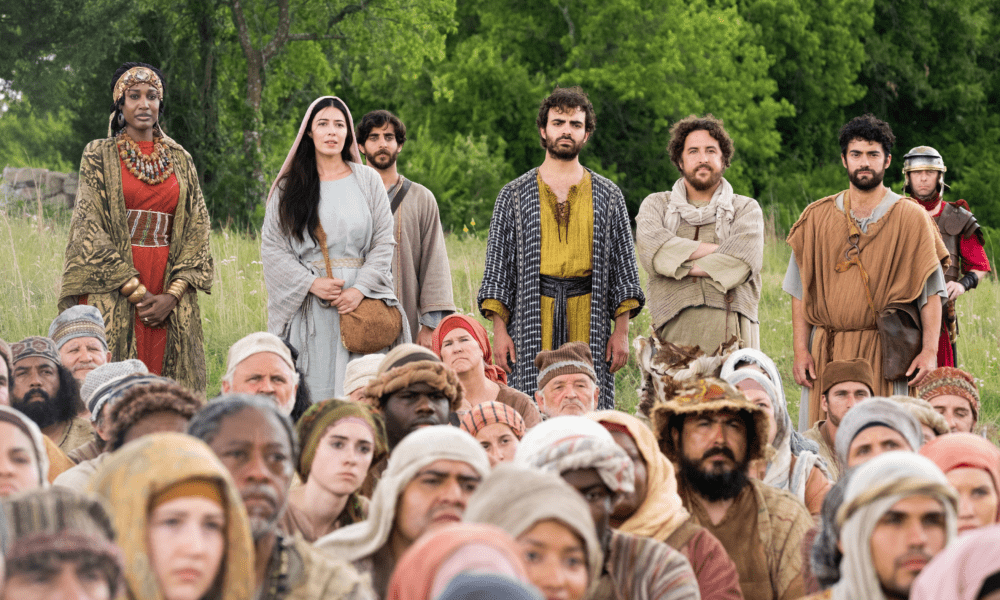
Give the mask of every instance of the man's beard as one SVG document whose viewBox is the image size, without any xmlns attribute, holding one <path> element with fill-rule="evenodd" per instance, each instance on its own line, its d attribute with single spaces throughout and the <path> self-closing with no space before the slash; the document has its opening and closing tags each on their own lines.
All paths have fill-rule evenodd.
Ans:
<svg viewBox="0 0 1000 600">
<path fill-rule="evenodd" d="M 576 159 L 584 143 L 577 144 L 571 137 L 564 136 L 556 139 L 544 139 L 547 152 L 554 158 L 559 160 L 568 161 Z M 559 142 L 566 140 L 570 141 L 570 146 L 565 148 L 559 146 Z"/>
<path fill-rule="evenodd" d="M 66 383 L 62 381 L 59 389 L 54 397 L 39 388 L 34 388 L 25 393 L 24 397 L 20 399 L 13 399 L 12 407 L 20 411 L 37 424 L 40 430 L 64 421 L 69 421 L 75 416 L 77 401 L 75 389 L 67 389 Z"/>
<path fill-rule="evenodd" d="M 714 448 L 707 451 L 699 462 L 688 459 L 681 450 L 680 471 L 686 482 L 693 487 L 696 492 L 710 502 L 735 498 L 748 483 L 748 476 L 746 472 L 748 464 L 746 460 L 738 464 L 731 470 L 721 470 L 703 471 L 701 465 L 708 458 L 720 454 L 729 458 L 736 464 L 735 456 L 729 448 Z"/>
<path fill-rule="evenodd" d="M 385 170 L 391 168 L 396 163 L 399 152 L 394 153 L 390 153 L 387 151 L 382 152 L 378 152 L 372 155 L 369 160 L 372 166 L 380 170 Z"/>
<path fill-rule="evenodd" d="M 849 173 L 849 180 L 853 186 L 862 191 L 869 191 L 874 189 L 881 185 L 884 179 L 885 169 L 877 172 L 870 169 L 858 169 Z M 871 177 L 868 181 L 861 180 L 860 175 L 863 173 L 870 173 Z"/>
<path fill-rule="evenodd" d="M 723 175 L 721 171 L 715 171 L 711 166 L 705 165 L 698 165 L 690 175 L 686 172 L 683 173 L 686 182 L 693 188 L 698 191 L 705 191 L 714 188 L 721 180 Z M 695 176 L 700 168 L 707 168 L 710 173 L 709 179 L 706 181 L 696 179 Z"/>
</svg>

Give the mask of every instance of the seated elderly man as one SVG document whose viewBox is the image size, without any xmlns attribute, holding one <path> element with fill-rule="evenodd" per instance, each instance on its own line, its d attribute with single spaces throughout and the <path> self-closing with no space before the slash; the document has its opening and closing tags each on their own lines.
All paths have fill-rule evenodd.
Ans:
<svg viewBox="0 0 1000 600">
<path fill-rule="evenodd" d="M 896 450 L 918 452 L 923 443 L 922 427 L 917 419 L 913 417 L 909 410 L 897 402 L 884 398 L 877 397 L 866 400 L 858 405 L 846 416 L 838 430 L 836 440 L 836 447 L 838 458 L 842 470 L 855 467 L 885 452 Z"/>
<path fill-rule="evenodd" d="M 588 503 L 605 559 L 603 573 L 588 600 L 607 600 L 619 598 L 658 598 L 663 599 L 700 598 L 698 583 L 690 564 L 680 553 L 666 544 L 650 538 L 621 532 L 610 528 L 610 516 L 619 495 L 634 492 L 634 467 L 632 461 L 604 427 L 585 417 L 563 416 L 550 419 L 530 430 L 524 437 L 515 457 L 515 465 L 535 468 L 560 475 L 570 486 L 576 488 Z"/>
<path fill-rule="evenodd" d="M 108 415 L 109 426 L 106 450 L 93 459 L 86 460 L 61 474 L 53 481 L 53 485 L 81 491 L 86 489 L 90 479 L 109 456 L 127 443 L 153 433 L 168 432 L 184 433 L 188 423 L 203 404 L 202 400 L 171 379 L 150 374 L 136 374 L 115 381 L 109 385 L 107 390 L 112 406 Z"/>
<path fill-rule="evenodd" d="M 396 563 L 407 549 L 422 535 L 451 523 L 461 521 L 470 496 L 490 471 L 488 457 L 477 441 L 461 429 L 445 425 L 424 428 L 405 437 L 390 457 L 386 471 L 376 487 L 369 509 L 368 519 L 339 529 L 318 540 L 315 545 L 319 549 L 352 562 L 359 571 L 370 574 L 377 598 L 386 599 L 387 587 Z"/>
<path fill-rule="evenodd" d="M 284 415 L 291 415 L 295 407 L 299 378 L 292 355 L 286 344 L 275 335 L 265 332 L 256 332 L 246 336 L 231 346 L 228 353 L 226 371 L 222 379 L 221 388 L 223 393 L 242 393 L 271 397 Z"/>
<path fill-rule="evenodd" d="M 12 407 L 22 412 L 35 422 L 46 436 L 54 442 L 62 452 L 67 454 L 92 440 L 93 430 L 89 420 L 77 415 L 86 410 L 80 398 L 79 387 L 71 372 L 62 365 L 56 346 L 51 339 L 42 337 L 30 337 L 13 344 L 10 394 Z"/>
<path fill-rule="evenodd" d="M 82 384 L 88 373 L 111 360 L 111 353 L 108 348 L 105 336 L 105 323 L 99 310 L 95 307 L 87 305 L 77 305 L 69 308 L 60 314 L 50 325 L 48 336 L 54 342 L 59 353 L 62 365 L 70 371 L 75 379 Z"/>
<path fill-rule="evenodd" d="M 836 456 L 835 442 L 838 429 L 847 412 L 860 402 L 872 396 L 874 374 L 866 359 L 858 359 L 832 361 L 826 365 L 820 386 L 821 394 L 820 401 L 821 415 L 826 417 L 816 422 L 812 427 L 803 433 L 803 437 L 816 442 L 820 449 L 819 456 L 823 458 L 832 481 L 836 481 L 840 475 L 840 468 Z"/>
<path fill-rule="evenodd" d="M 804 596 L 802 542 L 813 521 L 804 505 L 789 492 L 775 488 L 749 476 L 748 470 L 752 461 L 764 458 L 769 423 L 764 411 L 731 385 L 719 379 L 709 378 L 683 382 L 669 400 L 658 399 L 652 410 L 653 429 L 663 453 L 679 467 L 678 480 L 679 493 L 694 522 L 704 527 L 720 541 L 736 564 L 743 595 L 747 600 L 792 600 Z"/>
<path fill-rule="evenodd" d="M 91 496 L 58 489 L 30 491 L 10 498 L 3 503 L 2 511 L 6 525 L 3 535 L 3 552 L 6 564 L 6 583 L 2 585 L 0 600 L 34 600 L 63 598 L 116 599 L 124 590 L 122 552 L 115 544 L 115 534 L 111 519 L 103 505 Z"/>
<path fill-rule="evenodd" d="M 258 600 L 370 600 L 371 592 L 367 582 L 349 565 L 338 559 L 319 552 L 299 536 L 291 536 L 280 530 L 278 523 L 287 507 L 288 493 L 297 460 L 297 441 L 293 423 L 276 404 L 265 399 L 244 394 L 227 394 L 212 400 L 189 422 L 188 433 L 209 445 L 229 471 L 240 493 L 250 520 L 255 550 L 254 569 Z"/>
<path fill-rule="evenodd" d="M 927 377 L 919 389 L 919 397 L 929 402 L 947 421 L 951 432 L 960 432 L 971 433 L 978 420 L 980 404 L 980 398 L 978 389 L 971 374 L 953 367 L 941 367 L 931 372 Z"/>
<path fill-rule="evenodd" d="M 811 600 L 839 599 L 862 600 L 907 600 L 914 581 L 926 565 L 956 537 L 956 497 L 943 474 L 930 460 L 914 453 L 894 451 L 885 453 L 870 460 L 852 472 L 837 518 L 841 525 L 838 545 L 843 554 L 839 580 L 831 589 L 807 597 Z"/>
<path fill-rule="evenodd" d="M 90 372 L 80 389 L 81 398 L 87 408 L 94 431 L 94 440 L 77 448 L 68 455 L 73 462 L 78 464 L 84 461 L 94 459 L 103 452 L 109 439 L 111 422 L 109 417 L 110 409 L 119 396 L 109 393 L 118 381 L 129 376 L 148 373 L 147 366 L 136 358 L 123 361 L 107 363 Z"/>
<path fill-rule="evenodd" d="M 589 344 L 581 342 L 570 342 L 562 345 L 559 349 L 539 352 L 535 358 L 534 363 L 539 372 L 535 397 L 538 407 L 542 414 L 549 418 L 559 416 L 579 416 L 597 409 L 600 390 Z"/>
</svg>

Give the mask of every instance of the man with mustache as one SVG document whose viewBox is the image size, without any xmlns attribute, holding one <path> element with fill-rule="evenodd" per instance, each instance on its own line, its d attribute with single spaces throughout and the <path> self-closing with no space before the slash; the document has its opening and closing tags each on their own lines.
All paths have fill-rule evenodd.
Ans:
<svg viewBox="0 0 1000 600">
<path fill-rule="evenodd" d="M 85 410 L 79 394 L 78 384 L 68 369 L 62 366 L 55 343 L 49 338 L 33 336 L 16 343 L 11 346 L 12 360 L 10 396 L 12 407 L 22 412 L 35 422 L 46 436 L 54 442 L 62 452 L 67 454 L 92 440 L 93 429 L 88 419 L 77 416 Z"/>
<path fill-rule="evenodd" d="M 99 310 L 95 307 L 87 305 L 75 305 L 62 312 L 50 325 L 48 337 L 53 340 L 60 355 L 61 364 L 69 370 L 82 387 L 88 373 L 111 360 L 111 354 L 106 343 L 104 321 Z"/>
<path fill-rule="evenodd" d="M 860 600 L 907 600 L 914 580 L 932 558 L 956 537 L 956 519 L 957 496 L 940 469 L 927 458 L 911 452 L 890 452 L 879 456 L 864 464 L 851 473 L 837 519 L 841 525 L 837 547 L 844 554 L 840 564 L 840 579 L 831 588 L 808 597 L 809 600 L 843 599 Z"/>
<path fill-rule="evenodd" d="M 548 418 L 560 416 L 579 416 L 596 410 L 600 390 L 597 386 L 597 378 L 589 346 L 581 342 L 569 342 L 557 350 L 543 351 L 535 357 L 535 364 L 539 372 L 538 379 L 538 386 L 535 397 L 540 412 Z"/>
<path fill-rule="evenodd" d="M 749 600 L 793 600 L 804 596 L 802 540 L 814 523 L 802 502 L 788 492 L 765 484 L 747 474 L 750 461 L 765 458 L 769 426 L 765 410 L 750 401 L 738 390 L 720 379 L 709 378 L 682 382 L 671 399 L 658 399 L 652 411 L 653 430 L 662 452 L 678 466 L 678 491 L 693 523 L 704 527 L 718 539 L 736 564 L 744 599 Z"/>
<path fill-rule="evenodd" d="M 578 156 L 597 126 L 594 108 L 580 87 L 557 88 L 541 104 L 536 121 L 545 157 L 543 163 L 505 186 L 497 197 L 488 238 L 484 273 L 477 303 L 484 317 L 493 321 L 494 357 L 500 367 L 512 374 L 508 385 L 530 395 L 537 389 L 538 370 L 533 361 L 539 351 L 556 349 L 570 341 L 586 342 L 597 359 L 595 366 L 602 408 L 614 408 L 614 373 L 628 362 L 628 320 L 638 315 L 645 300 L 638 276 L 629 221 L 623 194 L 613 182 L 582 166 Z"/>
<path fill-rule="evenodd" d="M 445 425 L 424 428 L 409 435 L 399 444 L 375 490 L 369 509 L 367 520 L 344 527 L 318 540 L 315 545 L 319 549 L 352 562 L 359 571 L 370 574 L 377 597 L 384 600 L 391 574 L 399 558 L 424 533 L 461 521 L 470 496 L 490 471 L 489 458 L 477 440 L 462 429 Z"/>
<path fill-rule="evenodd" d="M 397 159 L 406 141 L 406 127 L 397 116 L 386 110 L 376 110 L 366 114 L 357 126 L 358 147 L 367 164 L 379 173 L 386 188 L 395 222 L 394 235 L 397 244 L 392 264 L 395 292 L 406 314 L 412 338 L 417 344 L 430 348 L 433 331 L 444 317 L 455 311 L 450 268 L 437 202 L 432 192 L 425 187 L 408 179 L 398 172 Z"/>
<path fill-rule="evenodd" d="M 370 585 L 349 565 L 338 558 L 319 552 L 301 538 L 280 529 L 279 522 L 287 506 L 288 492 L 293 476 L 298 444 L 293 424 L 274 402 L 262 397 L 243 394 L 223 394 L 204 406 L 188 424 L 188 433 L 206 442 L 229 471 L 240 493 L 249 517 L 255 546 L 255 572 L 258 600 L 372 600 Z"/>
<path fill-rule="evenodd" d="M 734 193 L 733 186 L 722 176 L 733 160 L 734 146 L 721 121 L 709 114 L 704 117 L 688 116 L 673 125 L 667 151 L 682 177 L 675 182 L 671 191 L 653 193 L 644 200 L 637 216 L 636 244 L 640 262 L 649 275 L 649 302 L 654 328 L 661 340 L 682 346 L 698 346 L 708 355 L 735 336 L 741 347 L 760 348 L 758 314 L 763 256 L 764 232 L 762 211 L 755 199 Z"/>
<path fill-rule="evenodd" d="M 782 288 L 792 296 L 792 314 L 794 359 L 793 372 L 796 382 L 803 387 L 799 424 L 801 431 L 827 416 L 821 405 L 822 390 L 813 382 L 822 382 L 828 362 L 864 358 L 873 370 L 873 392 L 875 396 L 908 395 L 908 386 L 917 387 L 936 366 L 943 301 L 947 295 L 942 265 L 948 262 L 948 252 L 929 214 L 915 202 L 905 201 L 882 183 L 895 139 L 888 124 L 869 114 L 851 120 L 840 130 L 841 159 L 850 181 L 849 189 L 809 204 L 786 238 L 793 251 Z M 876 323 L 876 318 L 892 303 L 910 304 L 919 314 L 921 337 L 920 352 L 910 361 L 904 375 L 889 380 L 884 372 L 883 346 L 896 353 L 892 339 L 881 339 Z"/>
<path fill-rule="evenodd" d="M 255 332 L 244 337 L 231 346 L 228 352 L 226 371 L 221 382 L 222 393 L 241 393 L 271 397 L 282 413 L 291 416 L 296 405 L 297 392 L 301 383 L 291 352 L 286 344 L 278 337 L 268 332 Z"/>
</svg>

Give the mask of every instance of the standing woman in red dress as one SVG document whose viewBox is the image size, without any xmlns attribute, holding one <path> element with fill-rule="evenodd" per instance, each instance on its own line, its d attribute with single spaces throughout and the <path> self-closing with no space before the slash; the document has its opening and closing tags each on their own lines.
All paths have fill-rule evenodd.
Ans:
<svg viewBox="0 0 1000 600">
<path fill-rule="evenodd" d="M 210 220 L 190 154 L 166 135 L 158 123 L 164 107 L 165 80 L 158 69 L 143 63 L 125 63 L 112 78 L 112 102 L 108 138 L 91 141 L 85 148 L 81 162 L 79 184 L 66 253 L 59 302 L 59 312 L 75 304 L 90 304 L 101 310 L 106 326 L 106 337 L 115 362 L 137 357 L 154 373 L 170 377 L 192 390 L 204 393 L 207 382 L 203 335 L 196 291 L 210 292 L 214 267 L 209 248 Z"/>
</svg>

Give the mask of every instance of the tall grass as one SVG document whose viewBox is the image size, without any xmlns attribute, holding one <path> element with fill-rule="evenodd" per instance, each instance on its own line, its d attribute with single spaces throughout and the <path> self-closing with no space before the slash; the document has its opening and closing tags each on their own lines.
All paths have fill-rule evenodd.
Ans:
<svg viewBox="0 0 1000 600">
<path fill-rule="evenodd" d="M 45 335 L 56 312 L 58 286 L 68 229 L 66 215 L 40 215 L 31 207 L 32 214 L 17 210 L 7 214 L 0 212 L 0 339 L 10 342 L 32 335 Z M 204 324 L 210 396 L 218 391 L 229 346 L 247 333 L 266 329 L 266 292 L 263 282 L 258 240 L 247 234 L 225 230 L 212 233 L 211 242 L 216 268 L 212 293 L 199 298 Z M 960 367 L 976 375 L 982 394 L 982 420 L 1000 422 L 1000 286 L 991 276 L 957 302 L 962 332 L 958 346 Z M 794 420 L 798 410 L 798 389 L 791 375 L 793 357 L 790 298 L 780 289 L 791 251 L 775 233 L 772 219 L 765 247 L 762 296 L 759 311 L 762 349 L 775 360 L 781 372 Z M 475 316 L 489 328 L 474 305 L 482 274 L 485 249 L 485 232 L 449 234 L 447 240 L 456 304 L 461 312 Z M 630 411 L 634 408 L 640 376 L 633 359 L 615 377 L 618 408 Z M 649 334 L 650 320 L 647 310 L 630 322 L 630 343 L 636 336 Z M 640 269 L 641 280 L 646 283 L 645 273 Z"/>
</svg>

